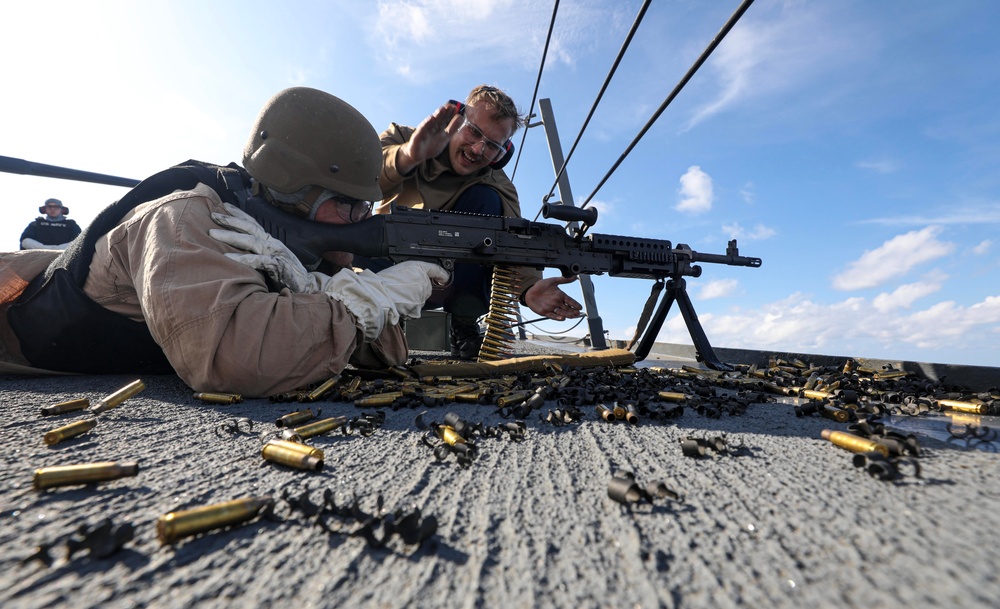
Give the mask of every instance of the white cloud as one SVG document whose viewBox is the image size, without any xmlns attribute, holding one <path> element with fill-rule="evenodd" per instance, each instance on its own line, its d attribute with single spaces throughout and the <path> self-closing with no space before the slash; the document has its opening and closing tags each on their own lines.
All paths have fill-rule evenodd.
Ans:
<svg viewBox="0 0 1000 609">
<path fill-rule="evenodd" d="M 812 3 L 775 3 L 770 9 L 762 8 L 753 15 L 744 17 L 715 50 L 706 65 L 715 79 L 715 96 L 697 108 L 685 126 L 687 130 L 708 118 L 735 106 L 750 98 L 777 94 L 816 78 L 821 78 L 831 67 L 848 62 L 864 53 L 867 45 L 863 32 L 845 31 L 848 25 L 841 23 L 839 28 L 832 28 L 825 7 Z"/>
<path fill-rule="evenodd" d="M 873 299 L 873 308 L 882 313 L 888 313 L 901 308 L 910 308 L 913 302 L 925 296 L 938 292 L 942 287 L 941 283 L 945 277 L 940 280 L 929 280 L 902 285 L 892 292 L 881 293 Z"/>
<path fill-rule="evenodd" d="M 937 215 L 914 215 L 874 218 L 861 222 L 865 224 L 878 224 L 891 226 L 912 225 L 960 225 L 964 224 L 979 225 L 1000 223 L 1000 203 L 993 203 L 977 205 L 959 205 L 943 202 L 936 206 L 945 210 Z"/>
<path fill-rule="evenodd" d="M 711 209 L 713 201 L 713 186 L 711 177 L 698 166 L 691 166 L 685 174 L 679 180 L 681 185 L 678 191 L 679 201 L 675 207 L 677 211 L 697 214 L 706 212 Z"/>
<path fill-rule="evenodd" d="M 904 354 L 920 349 L 926 354 L 939 349 L 943 362 L 991 364 L 981 361 L 982 353 L 990 351 L 1000 334 L 1000 295 L 987 297 L 982 301 L 969 306 L 962 306 L 950 301 L 942 302 L 906 315 L 888 316 L 865 299 L 854 297 L 830 304 L 813 302 L 808 295 L 796 293 L 783 300 L 768 304 L 757 310 L 740 310 L 727 314 L 703 314 L 699 316 L 713 346 L 835 355 L 913 359 Z M 690 336 L 680 315 L 672 315 L 656 339 L 663 342 L 691 344 Z"/>
<path fill-rule="evenodd" d="M 993 243 L 994 242 L 988 239 L 981 242 L 973 248 L 973 252 L 978 255 L 983 255 L 988 253 Z"/>
<path fill-rule="evenodd" d="M 747 182 L 740 190 L 740 194 L 744 200 L 748 204 L 753 204 L 756 199 L 755 187 L 753 182 Z"/>
<path fill-rule="evenodd" d="M 707 282 L 700 290 L 698 300 L 705 300 L 729 296 L 735 292 L 739 285 L 737 279 L 724 279 L 720 280 L 715 280 Z"/>
<path fill-rule="evenodd" d="M 859 168 L 876 172 L 882 174 L 887 174 L 895 172 L 898 168 L 898 163 L 889 159 L 881 159 L 877 160 L 872 160 L 860 161 L 855 165 Z"/>
<path fill-rule="evenodd" d="M 942 231 L 940 226 L 930 226 L 918 231 L 913 231 L 894 237 L 875 249 L 866 251 L 859 259 L 849 264 L 848 269 L 833 278 L 833 288 L 840 290 L 854 290 L 875 287 L 895 278 L 902 276 L 919 265 L 951 253 L 955 247 L 953 243 L 937 241 L 936 236 Z"/>
<path fill-rule="evenodd" d="M 737 223 L 722 225 L 723 232 L 727 234 L 729 239 L 764 240 L 772 237 L 778 234 L 776 230 L 759 223 L 755 225 L 751 231 L 747 231 L 743 226 Z"/>
</svg>

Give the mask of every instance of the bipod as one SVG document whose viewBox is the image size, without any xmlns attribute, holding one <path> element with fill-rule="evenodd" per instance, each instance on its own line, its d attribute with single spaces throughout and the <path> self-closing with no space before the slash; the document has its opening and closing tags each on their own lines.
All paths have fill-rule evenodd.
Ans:
<svg viewBox="0 0 1000 609">
<path fill-rule="evenodd" d="M 686 289 L 686 283 L 683 278 L 667 279 L 665 283 L 659 281 L 655 284 L 637 329 L 636 336 L 641 333 L 648 318 L 649 324 L 635 350 L 636 361 L 641 361 L 645 359 L 654 343 L 657 335 L 675 300 L 678 305 L 695 347 L 697 359 L 713 370 L 724 371 L 733 371 L 732 367 L 718 359 L 701 325 Z M 653 317 L 649 319 L 648 313 L 660 290 L 666 291 Z M 634 338 L 629 348 L 635 345 L 636 339 Z"/>
</svg>

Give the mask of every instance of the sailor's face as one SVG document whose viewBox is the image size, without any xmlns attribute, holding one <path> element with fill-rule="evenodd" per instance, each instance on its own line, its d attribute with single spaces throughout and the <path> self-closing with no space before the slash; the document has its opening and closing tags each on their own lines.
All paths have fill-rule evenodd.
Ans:
<svg viewBox="0 0 1000 609">
<path fill-rule="evenodd" d="M 351 215 L 343 213 L 342 208 L 344 204 L 330 198 L 319 206 L 315 216 L 315 221 L 331 224 L 343 225 L 352 223 Z M 348 268 L 352 266 L 353 262 L 353 254 L 348 252 L 330 251 L 322 255 L 323 259 L 332 264 L 338 268 Z"/>
<path fill-rule="evenodd" d="M 464 116 L 460 116 L 461 124 L 459 129 L 451 138 L 449 145 L 449 158 L 454 172 L 460 175 L 470 175 L 480 170 L 501 157 L 503 152 L 503 144 L 513 132 L 513 119 L 493 120 L 493 107 L 485 103 L 481 107 L 467 104 Z"/>
</svg>

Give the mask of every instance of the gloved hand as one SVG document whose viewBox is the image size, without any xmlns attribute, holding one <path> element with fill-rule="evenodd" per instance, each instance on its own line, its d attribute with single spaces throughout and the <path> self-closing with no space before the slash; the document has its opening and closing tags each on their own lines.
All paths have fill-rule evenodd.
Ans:
<svg viewBox="0 0 1000 609">
<path fill-rule="evenodd" d="M 271 279 L 297 293 L 313 293 L 320 291 L 322 280 L 330 278 L 320 273 L 310 273 L 285 244 L 269 235 L 253 218 L 237 207 L 229 203 L 223 203 L 228 214 L 212 213 L 213 221 L 229 230 L 217 229 L 209 229 L 209 235 L 218 241 L 251 253 L 244 254 L 232 253 L 224 254 L 229 258 L 266 273 Z"/>
<path fill-rule="evenodd" d="M 434 283 L 443 284 L 449 280 L 449 273 L 436 264 L 418 261 L 405 261 L 377 273 L 366 270 L 359 273 L 344 269 L 329 277 L 314 273 L 324 277 L 320 288 L 334 299 L 344 304 L 354 317 L 357 325 L 364 335 L 365 342 L 374 342 L 387 324 L 396 324 L 401 319 L 419 318 L 422 306 L 430 296 Z"/>
</svg>

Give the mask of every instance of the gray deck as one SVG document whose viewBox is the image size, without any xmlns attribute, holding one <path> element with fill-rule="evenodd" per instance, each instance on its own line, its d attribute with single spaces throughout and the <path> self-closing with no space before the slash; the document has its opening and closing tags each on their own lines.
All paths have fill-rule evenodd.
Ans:
<svg viewBox="0 0 1000 609">
<path fill-rule="evenodd" d="M 311 440 L 328 455 L 323 472 L 304 472 L 261 461 L 258 433 L 273 429 L 276 417 L 303 406 L 254 400 L 231 406 L 203 405 L 176 376 L 145 377 L 146 390 L 100 418 L 99 426 L 87 434 L 48 448 L 41 439 L 44 431 L 80 417 L 39 417 L 38 408 L 73 398 L 101 399 L 136 377 L 113 376 L 61 378 L 0 377 L 4 465 L 0 472 L 0 606 L 7 607 L 701 607 L 996 607 L 1000 592 L 1000 456 L 941 441 L 941 416 L 902 422 L 907 431 L 923 428 L 923 478 L 879 482 L 851 465 L 851 454 L 819 438 L 821 429 L 843 427 L 822 418 L 795 418 L 791 403 L 754 403 L 744 415 L 709 419 L 688 408 L 680 419 L 631 425 L 599 421 L 590 408 L 582 422 L 557 428 L 530 418 L 525 440 L 485 439 L 471 468 L 435 460 L 414 424 L 415 410 L 388 411 L 384 425 L 371 437 L 331 434 Z M 374 512 L 380 494 L 387 510 L 411 504 L 440 523 L 436 536 L 418 546 L 407 546 L 397 536 L 381 549 L 356 536 L 326 533 L 303 519 L 277 523 L 265 519 L 164 546 L 156 538 L 155 521 L 166 512 L 256 495 L 300 494 L 307 488 L 315 501 L 329 488 L 342 500 L 355 493 L 363 510 Z M 106 483 L 37 492 L 32 487 L 32 473 L 39 467 L 96 461 L 139 461 L 140 475 Z M 108 559 L 89 558 L 84 550 L 66 561 L 66 540 L 81 526 L 93 526 L 104 517 L 135 525 L 135 539 Z M 618 469 L 632 470 L 639 482 L 664 481 L 683 498 L 624 506 L 608 498 L 607 482 Z M 721 435 L 750 454 L 693 459 L 681 455 L 680 437 Z M 493 407 L 455 404 L 428 409 L 426 419 L 440 422 L 448 411 L 473 422 L 504 424 Z M 21 560 L 43 543 L 52 543 L 53 565 Z M 319 402 L 324 416 L 359 414 L 354 405 Z M 245 416 L 253 421 L 253 433 L 218 431 L 219 427 Z M 359 527 L 349 519 L 335 519 L 347 533 Z"/>
</svg>

